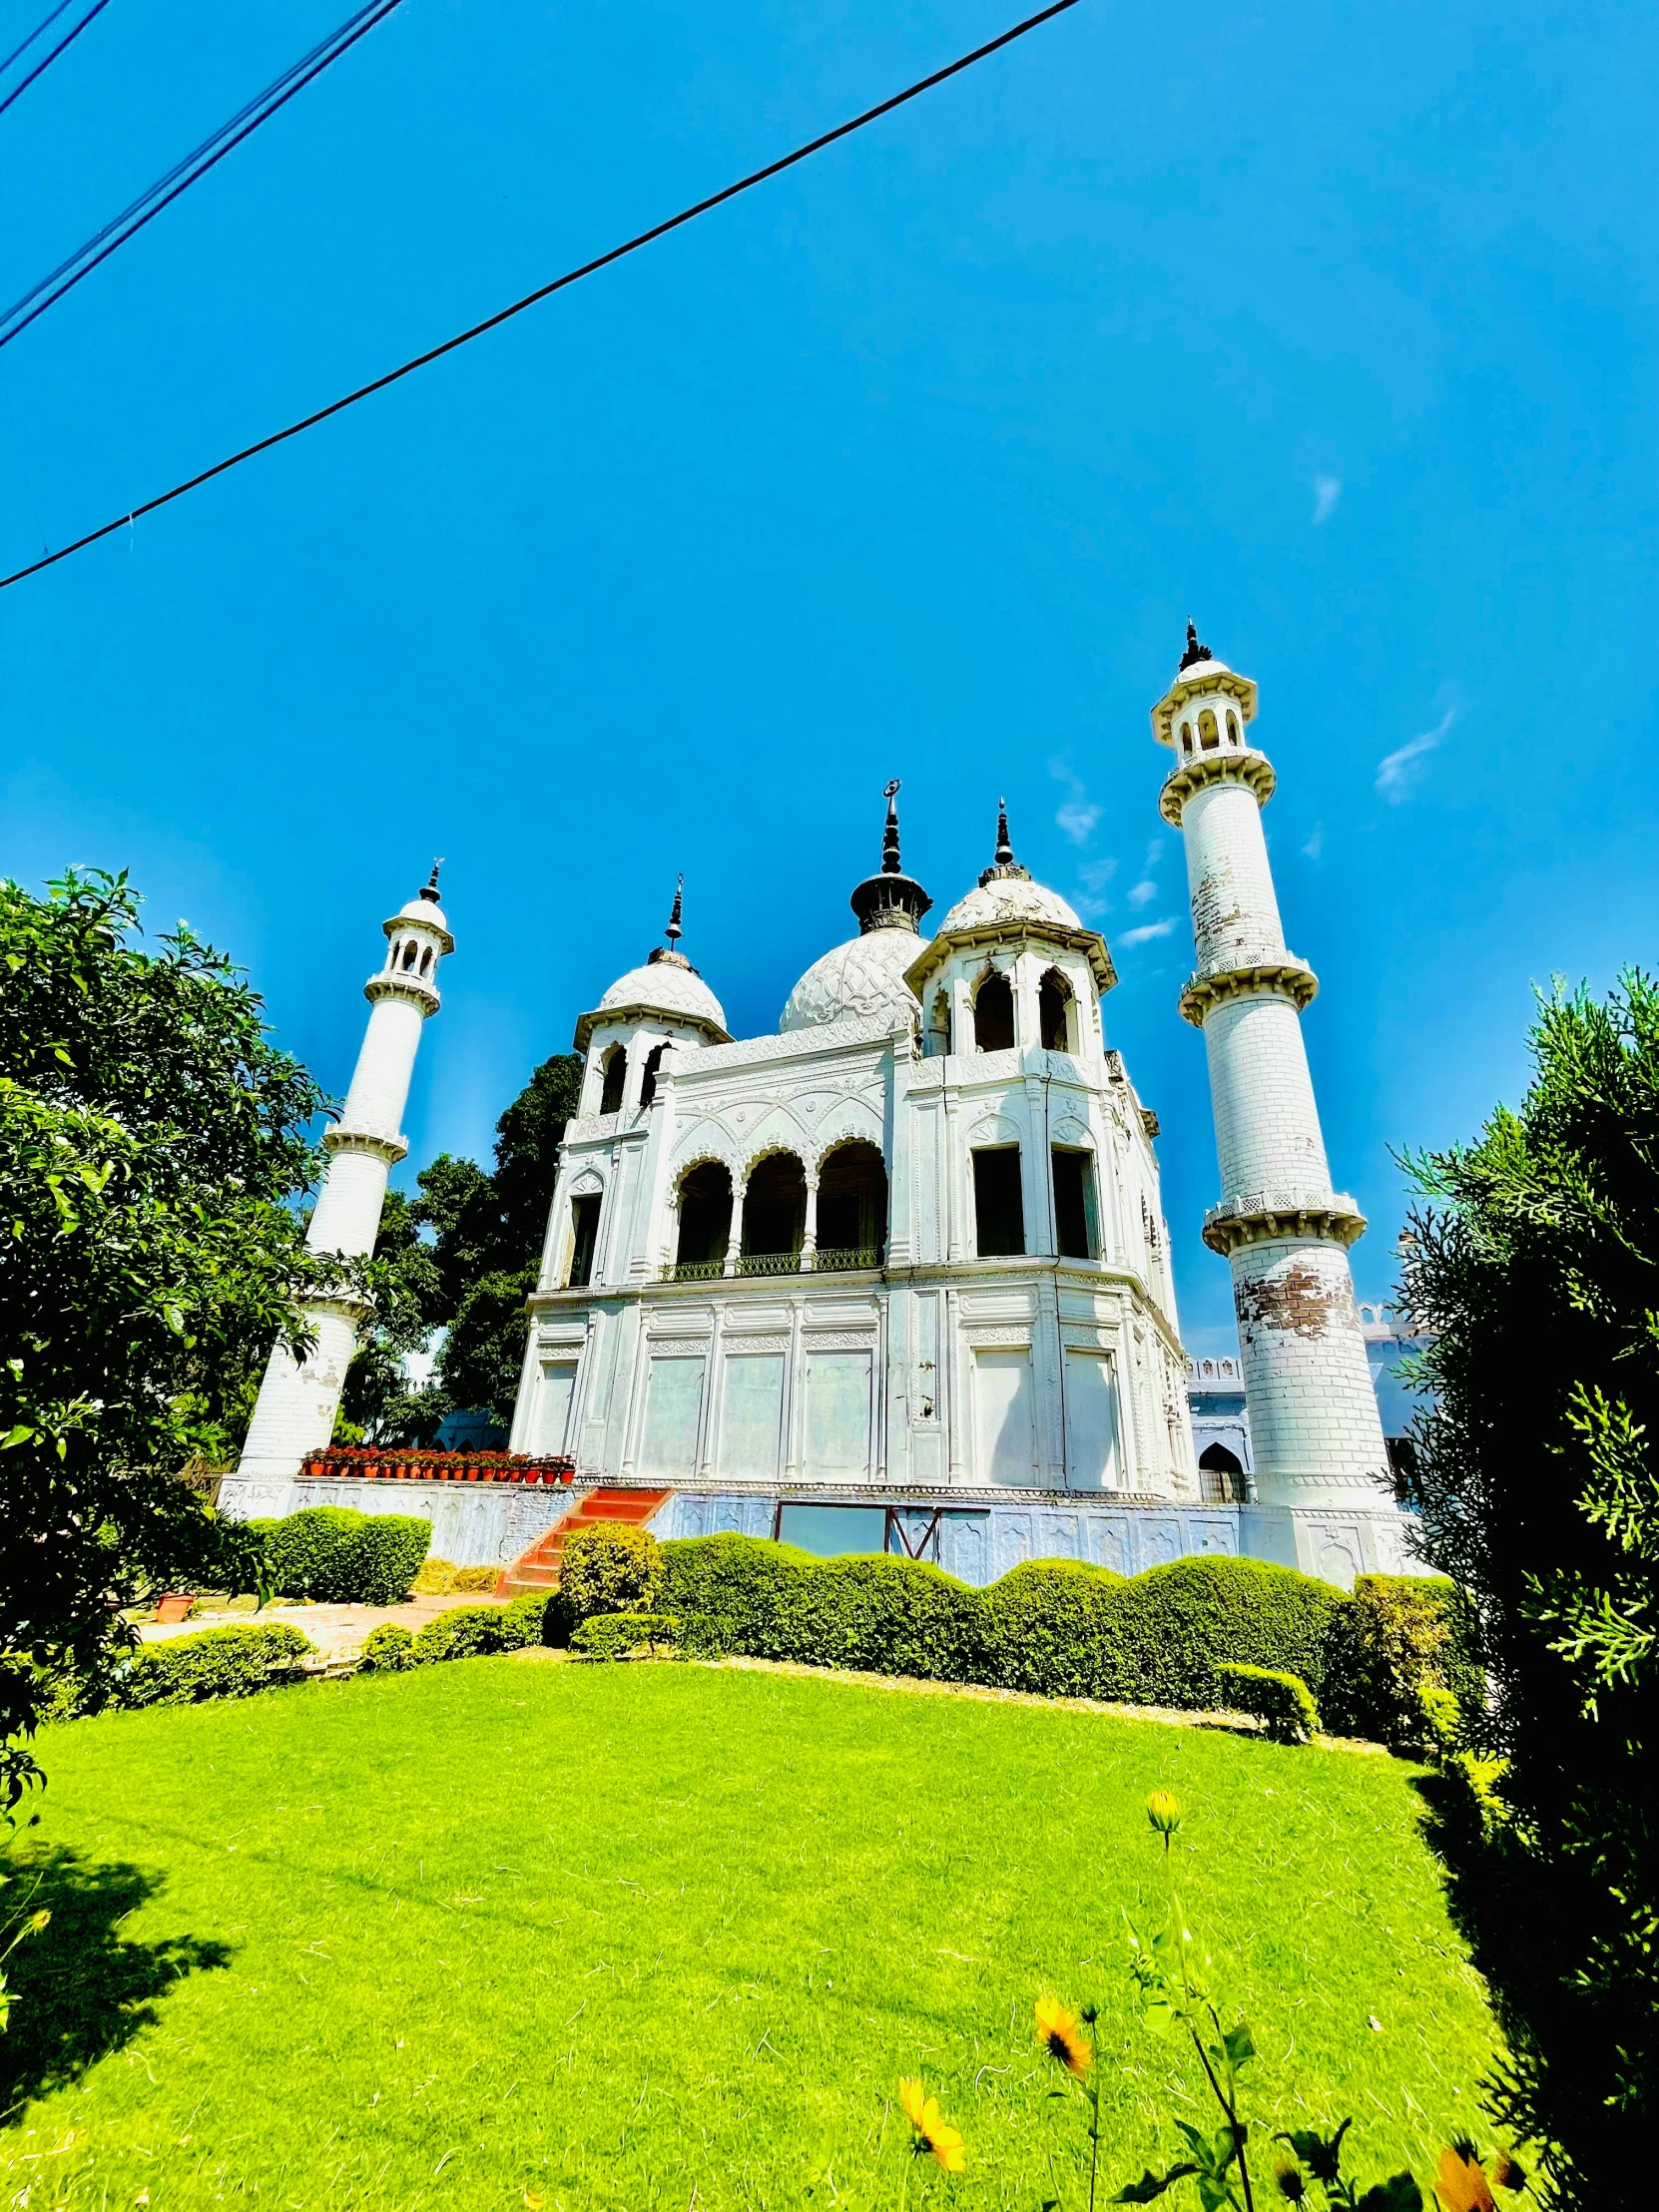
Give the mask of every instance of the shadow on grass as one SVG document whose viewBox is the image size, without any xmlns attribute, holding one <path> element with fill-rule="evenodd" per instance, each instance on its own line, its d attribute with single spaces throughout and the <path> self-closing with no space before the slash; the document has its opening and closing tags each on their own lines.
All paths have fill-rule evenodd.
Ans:
<svg viewBox="0 0 1659 2212">
<path fill-rule="evenodd" d="M 69 1848 L 14 1851 L 6 1860 L 5 1917 L 47 1909 L 51 1923 L 12 1952 L 6 1968 L 12 1996 L 9 2032 L 0 2038 L 0 2122 L 12 2124 L 31 2099 L 76 2081 L 94 2062 L 120 2048 L 158 2017 L 154 2000 L 191 1972 L 228 1966 L 230 1947 L 186 1936 L 148 1942 L 125 1939 L 119 1933 L 122 1922 L 160 1890 L 160 1880 L 131 1865 L 91 1860 Z"/>
</svg>

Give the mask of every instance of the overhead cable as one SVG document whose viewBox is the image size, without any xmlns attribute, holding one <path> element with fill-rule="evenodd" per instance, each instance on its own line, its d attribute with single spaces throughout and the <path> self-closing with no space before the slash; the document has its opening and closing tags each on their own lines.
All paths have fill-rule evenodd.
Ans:
<svg viewBox="0 0 1659 2212">
<path fill-rule="evenodd" d="M 246 447 L 61 548 L 0 579 L 1 591 L 67 558 L 253 458 L 326 420 L 505 323 L 523 311 L 817 154 L 967 69 L 1078 4 L 1078 0 L 1057 0 L 984 44 L 842 124 L 530 292 L 481 321 L 315 411 Z"/>
<path fill-rule="evenodd" d="M 142 194 L 138 199 L 0 314 L 0 348 L 9 343 L 60 298 L 126 243 L 369 31 L 401 4 L 401 0 L 370 0 Z"/>
<path fill-rule="evenodd" d="M 95 0 L 89 10 L 13 89 L 0 98 L 0 114 L 4 114 L 29 87 L 80 35 L 108 4 L 108 0 Z M 35 42 L 63 10 L 68 0 L 60 0 L 60 5 L 29 35 L 0 68 L 6 67 Z"/>
</svg>

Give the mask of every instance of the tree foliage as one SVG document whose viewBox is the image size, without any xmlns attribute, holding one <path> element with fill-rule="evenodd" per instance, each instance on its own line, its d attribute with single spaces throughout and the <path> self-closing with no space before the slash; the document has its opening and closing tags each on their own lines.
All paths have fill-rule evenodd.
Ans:
<svg viewBox="0 0 1659 2212">
<path fill-rule="evenodd" d="M 1413 1217 L 1403 1290 L 1416 1322 L 1437 1334 L 1419 1366 L 1437 1400 L 1419 1422 L 1411 1489 L 1426 1559 L 1458 1582 L 1476 1609 L 1495 1696 L 1471 1748 L 1506 1760 L 1499 1787 L 1510 1818 L 1466 1841 L 1454 1864 L 1458 1895 L 1516 2054 L 1504 2097 L 1513 2120 L 1559 2145 L 1552 2164 L 1559 2202 L 1613 2205 L 1651 2168 L 1651 2129 L 1659 2110 L 1659 1857 L 1651 1764 L 1659 1673 L 1659 987 L 1636 972 L 1605 1002 L 1559 989 L 1543 1004 L 1533 1035 L 1535 1076 L 1519 1110 L 1498 1109 L 1475 1143 L 1408 1162 L 1425 1203 Z"/>
<path fill-rule="evenodd" d="M 554 1055 L 536 1069 L 527 1086 L 498 1120 L 494 1173 L 487 1174 L 473 1162 L 442 1155 L 420 1174 L 413 1218 L 431 1227 L 441 1319 L 449 1325 L 438 1374 L 449 1404 L 489 1409 L 502 1422 L 509 1419 L 519 1383 L 526 1330 L 524 1302 L 534 1288 L 566 1121 L 577 1109 L 584 1062 L 578 1054 Z"/>
<path fill-rule="evenodd" d="M 261 1003 L 229 961 L 182 926 L 150 952 L 135 945 L 139 902 L 125 874 L 71 872 L 42 898 L 0 882 L 0 1796 L 12 1803 L 35 1769 L 26 1747 L 54 1672 L 95 1673 L 124 1635 L 114 1611 L 148 1586 L 224 1570 L 234 1534 L 219 1527 L 172 1472 L 198 1453 L 221 1458 L 273 1338 L 303 1346 L 294 1298 L 331 1282 L 332 1270 L 305 1253 L 294 1205 L 318 1166 L 307 1131 L 324 1102 L 305 1070 L 268 1042 Z"/>
</svg>

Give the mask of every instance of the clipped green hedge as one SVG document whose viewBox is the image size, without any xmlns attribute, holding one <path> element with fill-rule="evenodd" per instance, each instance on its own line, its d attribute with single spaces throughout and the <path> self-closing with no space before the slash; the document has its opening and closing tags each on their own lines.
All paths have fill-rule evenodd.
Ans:
<svg viewBox="0 0 1659 2212">
<path fill-rule="evenodd" d="M 265 1539 L 268 1570 L 276 1594 L 328 1603 L 395 1604 L 408 1597 L 427 1553 L 431 1523 L 417 1516 L 365 1514 L 343 1506 L 306 1507 L 279 1520 L 258 1521 L 250 1525 Z"/>
<path fill-rule="evenodd" d="M 678 1624 L 673 1615 L 640 1611 L 592 1615 L 579 1624 L 571 1634 L 570 1649 L 576 1656 L 613 1663 L 642 1648 L 654 1653 L 676 1645 Z"/>
<path fill-rule="evenodd" d="M 141 1646 L 114 1683 L 109 1702 L 120 1707 L 173 1706 L 216 1698 L 247 1696 L 295 1678 L 297 1663 L 315 1648 L 299 1630 L 287 1624 L 271 1624 L 220 1627 Z"/>
<path fill-rule="evenodd" d="M 1261 1719 L 1269 1736 L 1277 1742 L 1298 1745 L 1310 1743 L 1319 1730 L 1318 1707 L 1306 1684 L 1293 1673 L 1249 1665 L 1222 1663 L 1216 1668 L 1225 1705 Z"/>
<path fill-rule="evenodd" d="M 1447 1691 L 1464 1710 L 1479 1711 L 1485 1704 L 1486 1684 L 1478 1656 L 1477 1625 L 1472 1610 L 1450 1581 L 1442 1578 L 1369 1575 L 1357 1578 L 1351 1601 L 1333 1639 L 1329 1668 L 1330 1686 L 1322 1702 L 1330 1713 L 1340 1713 L 1343 1731 L 1386 1743 L 1398 1750 L 1427 1755 L 1433 1748 L 1423 1721 L 1423 1692 Z"/>
<path fill-rule="evenodd" d="M 682 1647 L 695 1655 L 739 1654 L 946 1681 L 970 1681 L 1045 1694 L 1200 1709 L 1225 1705 L 1217 1667 L 1245 1666 L 1296 1677 L 1326 1711 L 1332 1726 L 1360 1733 L 1355 1717 L 1395 1663 L 1376 1643 L 1376 1608 L 1351 1599 L 1333 1585 L 1271 1563 L 1223 1556 L 1185 1558 L 1129 1578 L 1077 1561 L 1038 1561 L 1019 1566 L 986 1590 L 974 1590 L 928 1564 L 885 1556 L 820 1559 L 784 1544 L 724 1534 L 665 1543 L 662 1607 L 680 1617 Z M 1448 1602 L 1443 1589 L 1408 1600 L 1425 1620 Z"/>
</svg>

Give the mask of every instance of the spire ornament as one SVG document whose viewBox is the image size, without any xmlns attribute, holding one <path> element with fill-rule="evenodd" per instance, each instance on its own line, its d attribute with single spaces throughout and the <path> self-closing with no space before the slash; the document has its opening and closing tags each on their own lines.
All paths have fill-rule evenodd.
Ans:
<svg viewBox="0 0 1659 2212">
<path fill-rule="evenodd" d="M 1029 880 L 1029 870 L 1015 861 L 1009 833 L 1005 799 L 999 797 L 996 842 L 992 865 L 980 873 L 978 880 L 981 888 L 996 879 L 1014 879 Z"/>
<path fill-rule="evenodd" d="M 438 856 L 434 860 L 428 882 L 420 888 L 418 896 L 436 905 L 439 901 L 439 892 L 438 887 L 439 871 L 442 864 L 442 856 Z"/>
<path fill-rule="evenodd" d="M 654 947 L 648 955 L 648 965 L 667 964 L 682 967 L 694 974 L 698 972 L 678 949 L 678 943 L 684 932 L 682 925 L 684 872 L 677 877 L 677 886 L 665 932 L 668 941 L 666 945 Z"/>
<path fill-rule="evenodd" d="M 916 933 L 920 918 L 933 903 L 921 884 L 902 873 L 896 798 L 901 786 L 895 777 L 884 786 L 882 796 L 887 802 L 880 870 L 854 887 L 849 902 L 859 921 L 861 935 L 880 929 L 898 929 Z"/>
<path fill-rule="evenodd" d="M 1214 659 L 1211 649 L 1199 641 L 1195 624 L 1189 619 L 1186 628 L 1186 647 L 1177 672 L 1183 672 L 1191 666 Z"/>
</svg>

